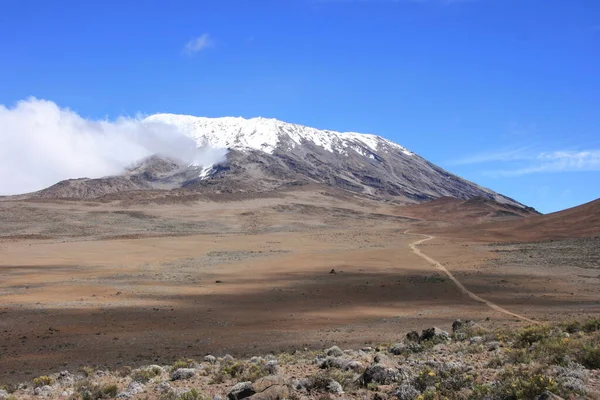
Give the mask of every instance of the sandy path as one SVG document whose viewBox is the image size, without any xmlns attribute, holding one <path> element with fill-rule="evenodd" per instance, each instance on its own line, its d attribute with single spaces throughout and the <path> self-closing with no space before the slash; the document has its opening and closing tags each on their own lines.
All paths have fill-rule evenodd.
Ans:
<svg viewBox="0 0 600 400">
<path fill-rule="evenodd" d="M 434 239 L 434 236 L 410 233 L 413 235 L 425 236 L 425 238 L 414 242 L 409 245 L 413 252 L 435 266 L 438 269 L 446 274 L 459 289 L 463 293 L 467 295 L 474 300 L 484 304 L 496 311 L 509 315 L 530 323 L 537 324 L 537 322 L 519 314 L 510 311 L 496 304 L 477 295 L 470 291 L 457 279 L 454 276 L 449 270 L 436 260 L 422 253 L 416 246 L 424 242 Z"/>
</svg>

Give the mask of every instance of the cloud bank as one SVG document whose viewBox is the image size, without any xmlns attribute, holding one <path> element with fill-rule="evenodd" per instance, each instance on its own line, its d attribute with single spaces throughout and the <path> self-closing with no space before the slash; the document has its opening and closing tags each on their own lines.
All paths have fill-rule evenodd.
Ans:
<svg viewBox="0 0 600 400">
<path fill-rule="evenodd" d="M 18 102 L 12 109 L 0 104 L 0 195 L 16 194 L 39 190 L 65 179 L 86 177 L 95 178 L 121 173 L 125 168 L 145 157 L 155 154 L 173 158 L 187 164 L 209 165 L 223 161 L 227 150 L 206 148 L 198 149 L 195 141 L 178 131 L 175 127 L 161 123 L 144 121 L 141 117 L 135 118 L 121 117 L 114 121 L 97 121 L 83 118 L 71 110 L 61 107 L 50 101 L 31 98 Z"/>
</svg>

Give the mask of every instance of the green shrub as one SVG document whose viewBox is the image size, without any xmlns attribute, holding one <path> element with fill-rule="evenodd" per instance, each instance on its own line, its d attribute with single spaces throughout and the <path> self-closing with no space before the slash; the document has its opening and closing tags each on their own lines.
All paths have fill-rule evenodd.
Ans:
<svg viewBox="0 0 600 400">
<path fill-rule="evenodd" d="M 80 394 L 82 400 L 95 400 L 108 399 L 115 398 L 118 392 L 118 388 L 116 384 L 107 384 L 101 385 L 97 383 L 92 382 L 88 379 L 84 379 L 77 382 L 75 386 L 76 391 Z"/>
<path fill-rule="evenodd" d="M 547 391 L 554 393 L 558 392 L 556 382 L 550 377 L 538 372 L 534 372 L 523 369 L 516 370 L 508 369 L 500 376 L 499 382 L 495 385 L 476 385 L 469 399 L 472 400 L 497 399 L 510 400 L 533 399 Z"/>
<path fill-rule="evenodd" d="M 572 321 L 566 322 L 561 324 L 561 327 L 567 332 L 571 334 L 579 332 L 582 330 L 582 325 L 580 321 L 574 320 Z"/>
<path fill-rule="evenodd" d="M 160 374 L 160 369 L 156 368 L 152 368 L 154 369 L 140 369 L 134 370 L 131 374 L 131 378 L 135 381 L 141 383 L 146 383 L 150 381 L 152 379 Z"/>
<path fill-rule="evenodd" d="M 580 360 L 582 365 L 589 369 L 600 369 L 600 347 L 591 345 L 585 345 L 581 351 Z"/>
<path fill-rule="evenodd" d="M 518 344 L 522 347 L 528 347 L 535 343 L 547 338 L 550 336 L 550 328 L 546 325 L 536 325 L 525 328 L 521 331 L 518 337 Z"/>
<path fill-rule="evenodd" d="M 195 389 L 193 387 L 190 391 L 182 393 L 177 399 L 178 400 L 198 400 L 202 399 L 202 397 L 198 391 Z"/>
<path fill-rule="evenodd" d="M 182 368 L 192 368 L 194 367 L 196 363 L 194 360 L 190 359 L 179 359 L 172 365 L 172 369 L 175 370 Z"/>
<path fill-rule="evenodd" d="M 48 376 L 39 376 L 41 377 L 34 378 L 33 381 L 34 387 L 40 387 L 48 385 L 52 385 L 54 383 L 54 379 Z"/>
<path fill-rule="evenodd" d="M 591 318 L 584 322 L 582 328 L 585 332 L 590 333 L 600 331 L 600 318 Z"/>
<path fill-rule="evenodd" d="M 107 384 L 102 387 L 102 393 L 108 397 L 108 398 L 112 398 L 116 397 L 118 392 L 118 388 L 116 384 Z"/>
</svg>

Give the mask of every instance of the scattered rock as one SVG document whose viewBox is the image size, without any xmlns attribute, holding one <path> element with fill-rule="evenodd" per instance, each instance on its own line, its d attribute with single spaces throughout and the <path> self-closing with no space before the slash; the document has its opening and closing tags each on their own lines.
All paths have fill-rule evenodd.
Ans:
<svg viewBox="0 0 600 400">
<path fill-rule="evenodd" d="M 280 385 L 286 385 L 285 379 L 282 376 L 274 375 L 264 377 L 260 378 L 251 385 L 252 389 L 257 393 L 262 392 L 268 388 L 273 386 Z"/>
<path fill-rule="evenodd" d="M 388 385 L 398 381 L 399 377 L 398 370 L 388 357 L 381 354 L 378 354 L 375 358 L 376 363 L 366 368 L 362 376 L 362 382 L 366 385 L 372 382 L 384 385 Z"/>
<path fill-rule="evenodd" d="M 348 366 L 349 362 L 347 359 L 339 357 L 327 356 L 329 357 L 318 359 L 316 363 L 319 368 L 324 369 L 335 368 L 345 370 Z"/>
<path fill-rule="evenodd" d="M 373 400 L 388 400 L 388 398 L 387 394 L 379 392 L 376 392 L 373 397 Z"/>
<path fill-rule="evenodd" d="M 264 367 L 267 372 L 271 375 L 278 375 L 280 371 L 279 365 L 277 360 L 269 360 Z"/>
<path fill-rule="evenodd" d="M 289 390 L 283 377 L 276 375 L 271 375 L 259 379 L 251 385 L 251 389 L 256 393 L 249 398 L 253 400 L 281 400 L 289 398 Z"/>
<path fill-rule="evenodd" d="M 130 398 L 136 395 L 137 394 L 144 392 L 144 384 L 143 386 L 140 382 L 132 381 L 128 386 L 128 388 L 123 392 L 118 395 L 117 394 L 117 398 Z"/>
<path fill-rule="evenodd" d="M 401 355 L 405 350 L 406 352 L 406 345 L 403 343 L 397 343 L 392 346 L 389 351 L 393 354 L 396 355 Z"/>
<path fill-rule="evenodd" d="M 226 397 L 230 400 L 238 400 L 246 398 L 251 396 L 256 393 L 252 386 L 252 382 L 240 382 L 232 387 Z"/>
<path fill-rule="evenodd" d="M 63 386 L 69 386 L 73 385 L 75 380 L 72 374 L 71 374 L 67 371 L 61 371 L 57 377 L 57 381 Z"/>
<path fill-rule="evenodd" d="M 234 362 L 235 360 L 235 358 L 228 354 L 225 355 L 225 356 L 221 358 L 221 361 L 224 362 Z"/>
<path fill-rule="evenodd" d="M 457 320 L 455 320 L 452 325 L 452 332 L 455 333 L 461 329 L 464 325 L 464 323 L 459 319 Z"/>
<path fill-rule="evenodd" d="M 329 393 L 336 394 L 344 394 L 343 388 L 341 384 L 338 382 L 332 379 L 327 386 L 327 390 Z"/>
<path fill-rule="evenodd" d="M 328 356 L 339 357 L 343 355 L 344 354 L 342 350 L 337 346 L 332 346 L 332 347 L 328 349 L 325 351 L 327 355 Z"/>
<path fill-rule="evenodd" d="M 165 393 L 170 391 L 171 389 L 171 385 L 167 382 L 162 382 L 158 385 L 158 389 L 162 392 Z"/>
<path fill-rule="evenodd" d="M 331 269 L 329 273 L 330 274 L 336 274 L 336 273 L 335 269 Z"/>
<path fill-rule="evenodd" d="M 352 361 L 349 362 L 346 368 L 346 370 L 350 370 L 355 372 L 359 372 L 363 370 L 363 365 L 361 362 L 352 360 L 354 361 Z"/>
<path fill-rule="evenodd" d="M 422 347 L 419 343 L 413 342 L 406 344 L 406 350 L 407 350 L 413 353 L 418 353 L 423 351 L 423 345 Z"/>
<path fill-rule="evenodd" d="M 422 393 L 410 384 L 402 384 L 397 388 L 395 393 L 396 397 L 400 400 L 414 400 Z"/>
<path fill-rule="evenodd" d="M 172 374 L 171 378 L 173 381 L 178 380 L 184 380 L 189 379 L 195 376 L 196 372 L 196 370 L 192 368 L 179 368 Z"/>
<path fill-rule="evenodd" d="M 449 333 L 436 327 L 433 327 L 423 330 L 421 335 L 420 338 L 421 341 L 433 340 L 434 341 L 446 341 L 450 340 Z"/>
<path fill-rule="evenodd" d="M 484 340 L 484 338 L 480 336 L 474 336 L 469 339 L 470 344 L 478 344 L 483 342 Z"/>
<path fill-rule="evenodd" d="M 412 331 L 406 334 L 406 341 L 413 342 L 419 342 L 420 340 L 420 336 L 418 332 L 416 331 Z"/>
<path fill-rule="evenodd" d="M 208 355 L 204 357 L 204 361 L 209 363 L 211 364 L 215 364 L 217 362 L 217 358 L 215 356 L 211 355 Z"/>
<path fill-rule="evenodd" d="M 48 397 L 52 396 L 52 394 L 53 390 L 51 386 L 47 385 L 43 385 L 45 386 L 37 387 L 34 390 L 34 394 L 37 396 L 44 397 Z"/>
</svg>

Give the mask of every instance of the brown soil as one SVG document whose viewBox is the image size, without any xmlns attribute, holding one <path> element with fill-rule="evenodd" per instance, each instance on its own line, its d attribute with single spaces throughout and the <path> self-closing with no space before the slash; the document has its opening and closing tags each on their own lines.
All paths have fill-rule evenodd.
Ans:
<svg viewBox="0 0 600 400">
<path fill-rule="evenodd" d="M 140 202 L 0 201 L 0 382 L 28 379 L 43 372 L 77 368 L 82 365 L 109 366 L 167 363 L 181 356 L 199 357 L 208 353 L 243 355 L 337 344 L 353 347 L 395 341 L 409 330 L 436 325 L 449 326 L 454 319 L 492 319 L 492 325 L 523 324 L 518 319 L 495 310 L 461 292 L 448 277 L 408 247 L 422 237 L 409 233 L 429 229 L 437 237 L 419 246 L 421 251 L 446 266 L 470 291 L 506 309 L 536 320 L 600 313 L 600 295 L 591 289 L 598 269 L 598 246 L 588 243 L 586 255 L 567 269 L 562 268 L 563 251 L 548 253 L 552 268 L 543 263 L 520 269 L 520 252 L 504 253 L 491 245 L 477 243 L 461 234 L 439 236 L 436 230 L 455 228 L 452 222 L 426 221 L 396 206 L 307 187 L 272 195 L 203 198 L 163 201 L 158 205 L 151 200 Z M 566 279 L 585 266 L 586 278 Z"/>
</svg>

